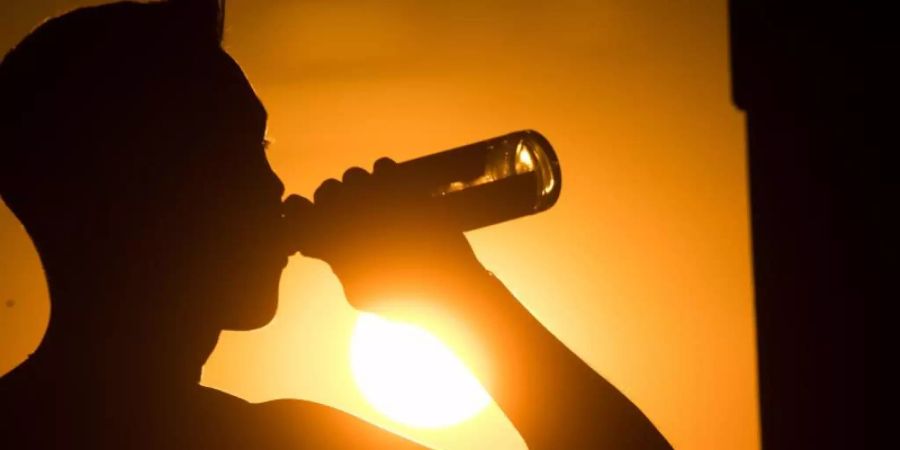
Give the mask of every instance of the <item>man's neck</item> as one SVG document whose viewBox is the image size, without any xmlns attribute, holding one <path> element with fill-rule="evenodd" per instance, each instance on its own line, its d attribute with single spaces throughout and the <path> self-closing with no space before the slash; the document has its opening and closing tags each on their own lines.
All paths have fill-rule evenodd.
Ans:
<svg viewBox="0 0 900 450">
<path fill-rule="evenodd" d="M 175 390 L 195 386 L 199 383 L 202 367 L 218 340 L 218 330 L 198 330 L 183 324 L 175 326 L 145 321 L 138 322 L 98 323 L 70 323 L 52 319 L 41 345 L 29 360 L 35 369 L 57 382 L 76 383 L 86 388 L 93 386 L 108 391 L 123 389 L 150 392 L 162 390 Z"/>
<path fill-rule="evenodd" d="M 117 262 L 117 254 L 79 258 L 80 252 L 48 258 L 42 253 L 51 299 L 51 314 L 47 330 L 41 344 L 29 360 L 29 365 L 40 371 L 42 377 L 54 382 L 73 382 L 108 390 L 121 388 L 151 392 L 163 389 L 195 386 L 199 383 L 202 366 L 216 345 L 220 330 L 213 319 L 205 315 L 204 311 L 191 308 L 198 303 L 188 301 L 200 293 L 186 293 L 184 284 L 166 277 L 147 275 L 155 273 L 129 260 Z"/>
</svg>

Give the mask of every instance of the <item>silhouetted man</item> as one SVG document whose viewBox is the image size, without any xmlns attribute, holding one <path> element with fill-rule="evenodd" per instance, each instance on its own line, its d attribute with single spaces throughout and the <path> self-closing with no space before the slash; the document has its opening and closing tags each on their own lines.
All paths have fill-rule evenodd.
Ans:
<svg viewBox="0 0 900 450">
<path fill-rule="evenodd" d="M 248 330 L 264 326 L 275 314 L 279 277 L 290 253 L 298 249 L 328 262 L 343 283 L 349 302 L 360 308 L 409 317 L 440 314 L 450 319 L 435 331 L 479 349 L 469 363 L 531 448 L 669 448 L 664 438 L 631 402 L 554 338 L 478 263 L 462 233 L 452 230 L 425 201 L 405 194 L 390 175 L 393 162 L 379 160 L 372 175 L 357 167 L 346 172 L 342 181 L 328 180 L 315 192 L 314 203 L 293 195 L 282 203 L 283 187 L 263 154 L 266 113 L 237 64 L 220 47 L 222 15 L 216 1 L 196 0 L 146 4 L 124 3 L 81 9 L 42 24 L 5 57 L 0 68 L 0 194 L 32 237 L 47 275 L 52 305 L 50 323 L 41 345 L 29 359 L 0 380 L 0 437 L 16 448 L 158 448 L 162 449 L 405 448 L 417 445 L 327 406 L 293 400 L 254 404 L 199 385 L 200 371 L 222 330 Z M 316 232 L 301 232 L 310 217 L 317 217 Z M 430 300 L 383 302 L 381 297 Z"/>
</svg>

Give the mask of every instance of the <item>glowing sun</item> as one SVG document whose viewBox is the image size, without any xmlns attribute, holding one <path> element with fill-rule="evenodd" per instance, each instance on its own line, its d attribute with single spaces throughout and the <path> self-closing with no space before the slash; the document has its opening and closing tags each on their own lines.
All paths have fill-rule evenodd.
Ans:
<svg viewBox="0 0 900 450">
<path fill-rule="evenodd" d="M 351 342 L 351 365 L 354 377 L 364 397 L 378 410 L 391 419 L 407 425 L 424 428 L 435 428 L 453 425 L 471 417 L 486 407 L 490 401 L 490 397 L 471 372 L 441 341 L 423 329 L 414 325 L 389 321 L 372 314 L 360 314 Z"/>
</svg>

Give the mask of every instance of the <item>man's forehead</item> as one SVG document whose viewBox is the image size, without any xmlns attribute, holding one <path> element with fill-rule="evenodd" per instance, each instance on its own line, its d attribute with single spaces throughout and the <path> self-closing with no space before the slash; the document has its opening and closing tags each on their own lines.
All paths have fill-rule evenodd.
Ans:
<svg viewBox="0 0 900 450">
<path fill-rule="evenodd" d="M 224 85 L 229 87 L 228 93 L 222 93 L 229 98 L 230 101 L 235 102 L 235 106 L 243 117 L 246 113 L 246 119 L 252 122 L 260 131 L 264 132 L 266 127 L 267 117 L 267 112 L 263 104 L 256 94 L 250 82 L 237 62 L 229 55 L 222 50 L 220 60 L 222 63 L 222 73 L 226 77 Z"/>
</svg>

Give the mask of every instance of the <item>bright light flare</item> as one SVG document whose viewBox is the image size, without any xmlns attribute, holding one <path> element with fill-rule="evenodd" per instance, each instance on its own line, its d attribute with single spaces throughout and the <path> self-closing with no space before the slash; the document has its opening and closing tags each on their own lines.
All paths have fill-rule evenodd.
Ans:
<svg viewBox="0 0 900 450">
<path fill-rule="evenodd" d="M 449 426 L 466 420 L 485 408 L 490 401 L 490 397 L 471 372 L 441 341 L 425 330 L 415 325 L 389 321 L 372 314 L 360 314 L 351 342 L 351 365 L 354 377 L 364 397 L 379 411 L 394 421 L 419 428 L 437 428 Z"/>
<path fill-rule="evenodd" d="M 531 151 L 523 141 L 520 141 L 517 145 L 515 153 L 515 172 L 518 174 L 535 171 L 535 163 L 532 156 Z"/>
</svg>

